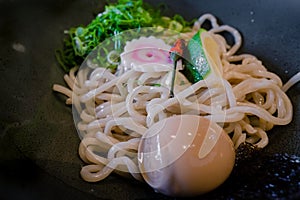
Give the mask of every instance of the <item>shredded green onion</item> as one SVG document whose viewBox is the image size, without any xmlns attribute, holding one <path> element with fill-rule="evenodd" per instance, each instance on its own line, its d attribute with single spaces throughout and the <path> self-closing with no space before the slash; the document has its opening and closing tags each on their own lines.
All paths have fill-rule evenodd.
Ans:
<svg viewBox="0 0 300 200">
<path fill-rule="evenodd" d="M 183 17 L 179 15 L 175 15 L 173 18 L 162 16 L 159 9 L 156 9 L 148 5 L 143 4 L 143 0 L 118 0 L 118 3 L 110 3 L 105 6 L 104 12 L 100 13 L 86 26 L 74 27 L 67 31 L 68 35 L 63 42 L 63 48 L 55 51 L 57 60 L 64 70 L 67 72 L 76 65 L 80 65 L 90 52 L 97 47 L 99 43 L 112 36 L 117 36 L 120 32 L 131 29 L 138 29 L 144 27 L 161 27 L 171 29 L 180 32 L 186 32 L 190 30 L 192 22 L 185 21 Z M 114 48 L 117 51 L 121 50 L 123 46 L 122 39 L 115 41 Z M 96 60 L 104 65 L 103 60 L 100 55 L 104 55 L 100 53 Z M 102 53 L 108 54 L 107 49 L 101 49 Z M 102 66 L 112 68 L 115 66 Z"/>
</svg>

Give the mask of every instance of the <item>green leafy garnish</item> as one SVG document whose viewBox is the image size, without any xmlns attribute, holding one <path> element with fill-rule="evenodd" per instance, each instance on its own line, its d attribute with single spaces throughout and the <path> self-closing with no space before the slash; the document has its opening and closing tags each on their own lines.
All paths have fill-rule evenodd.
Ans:
<svg viewBox="0 0 300 200">
<path fill-rule="evenodd" d="M 161 27 L 171 29 L 180 32 L 184 32 L 189 31 L 192 23 L 184 20 L 182 16 L 176 15 L 172 18 L 162 16 L 159 9 L 155 9 L 149 6 L 143 4 L 143 0 L 118 0 L 118 3 L 109 3 L 105 8 L 104 12 L 100 13 L 86 26 L 74 27 L 67 31 L 68 35 L 64 40 L 63 48 L 56 51 L 56 56 L 57 60 L 65 71 L 67 72 L 76 65 L 80 65 L 90 52 L 101 42 L 110 37 L 115 36 L 124 31 L 130 29 L 138 29 L 144 27 Z M 116 40 L 114 47 L 115 50 L 121 50 L 122 46 L 121 40 Z M 105 49 L 101 50 L 107 53 Z"/>
<path fill-rule="evenodd" d="M 187 78 L 191 83 L 195 83 L 203 79 L 210 71 L 211 70 L 207 60 L 203 49 L 203 45 L 200 37 L 201 33 L 206 31 L 207 30 L 201 28 L 192 38 L 188 43 L 187 47 L 189 55 L 189 61 L 185 61 L 185 67 L 182 72 Z"/>
</svg>

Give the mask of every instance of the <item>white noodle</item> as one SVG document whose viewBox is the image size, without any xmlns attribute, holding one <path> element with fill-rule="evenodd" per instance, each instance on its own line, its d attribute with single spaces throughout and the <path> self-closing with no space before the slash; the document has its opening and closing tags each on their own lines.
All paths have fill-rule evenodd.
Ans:
<svg viewBox="0 0 300 200">
<path fill-rule="evenodd" d="M 115 75 L 105 68 L 96 68 L 90 73 L 86 70 L 80 70 L 77 74 L 77 79 L 74 78 L 78 67 L 72 69 L 69 74 L 64 77 L 70 89 L 54 84 L 53 89 L 69 97 L 67 104 L 72 102 L 80 117 L 77 127 L 82 138 L 79 149 L 79 156 L 88 164 L 82 168 L 81 175 L 84 180 L 93 182 L 102 180 L 115 170 L 119 171 L 128 170 L 134 178 L 141 180 L 136 157 L 138 145 L 141 137 L 148 128 L 158 121 L 175 114 L 194 114 L 202 116 L 223 125 L 225 132 L 231 135 L 236 149 L 242 143 L 247 141 L 263 149 L 268 143 L 268 137 L 266 131 L 271 129 L 275 125 L 286 125 L 292 120 L 292 105 L 285 92 L 300 80 L 300 72 L 295 75 L 283 86 L 281 80 L 276 74 L 269 72 L 255 56 L 247 54 L 234 55 L 240 47 L 242 42 L 240 33 L 235 29 L 227 25 L 218 25 L 216 18 L 210 14 L 205 14 L 196 21 L 191 33 L 181 34 L 188 39 L 199 30 L 205 21 L 210 21 L 212 28 L 209 32 L 218 44 L 222 53 L 221 57 L 223 77 L 223 88 L 218 87 L 214 88 L 204 80 L 199 81 L 193 85 L 184 87 L 177 91 L 173 98 L 169 98 L 169 86 L 163 84 L 169 76 L 170 67 L 165 65 L 155 65 L 147 67 L 135 65 L 130 69 L 122 70 L 124 66 L 119 66 L 120 70 Z M 234 38 L 233 46 L 228 45 L 224 37 L 218 34 L 225 31 L 231 33 Z M 107 58 L 116 53 L 112 51 Z M 150 86 L 157 83 L 161 86 Z M 109 60 L 112 64 L 118 64 L 113 61 Z M 87 62 L 88 66 L 93 64 Z"/>
<path fill-rule="evenodd" d="M 288 80 L 288 81 L 282 88 L 283 91 L 285 92 L 291 87 L 295 84 L 300 81 L 300 72 L 298 72 L 298 73 Z"/>
</svg>

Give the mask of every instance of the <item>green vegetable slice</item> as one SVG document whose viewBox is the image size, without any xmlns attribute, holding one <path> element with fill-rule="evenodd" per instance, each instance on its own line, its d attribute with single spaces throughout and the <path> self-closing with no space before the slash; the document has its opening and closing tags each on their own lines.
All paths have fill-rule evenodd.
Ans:
<svg viewBox="0 0 300 200">
<path fill-rule="evenodd" d="M 185 62 L 185 67 L 183 71 L 183 72 L 190 82 L 195 83 L 201 80 L 202 80 L 210 73 L 211 69 L 208 62 L 204 52 L 203 45 L 201 39 L 201 33 L 207 31 L 204 29 L 200 29 L 192 38 L 188 43 L 187 47 L 189 55 L 188 55 L 190 59 Z"/>
</svg>

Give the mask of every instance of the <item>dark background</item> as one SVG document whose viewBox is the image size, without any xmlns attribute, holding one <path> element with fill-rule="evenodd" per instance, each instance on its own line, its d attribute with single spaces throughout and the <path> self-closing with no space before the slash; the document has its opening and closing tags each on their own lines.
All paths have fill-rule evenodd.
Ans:
<svg viewBox="0 0 300 200">
<path fill-rule="evenodd" d="M 71 113 L 71 108 L 64 105 L 64 98 L 53 93 L 51 88 L 54 83 L 63 83 L 63 72 L 55 60 L 54 51 L 62 46 L 63 30 L 82 24 L 84 25 L 91 21 L 97 13 L 103 10 L 104 1 L 96 0 L 48 0 L 44 1 L 32 0 L 0 0 L 0 81 L 1 85 L 0 94 L 0 199 L 133 199 L 168 198 L 153 192 L 151 188 L 133 180 L 124 179 L 114 175 L 97 184 L 86 183 L 78 176 L 82 163 L 77 154 L 79 139 L 75 130 Z M 285 82 L 300 69 L 300 0 L 255 0 L 251 1 L 241 0 L 217 0 L 213 1 L 205 0 L 175 0 L 171 1 L 145 0 L 151 4 L 165 3 L 167 7 L 163 14 L 171 16 L 177 13 L 189 20 L 196 18 L 205 13 L 212 13 L 218 18 L 220 23 L 230 25 L 237 28 L 243 35 L 243 48 L 239 51 L 256 55 L 270 71 L 277 73 Z M 294 116 L 293 121 L 287 126 L 276 127 L 269 132 L 270 143 L 266 149 L 266 153 L 286 153 L 300 155 L 300 95 L 300 85 L 298 84 L 287 92 L 292 101 Z M 13 49 L 13 44 L 22 44 L 25 48 L 25 52 L 20 52 Z"/>
</svg>

